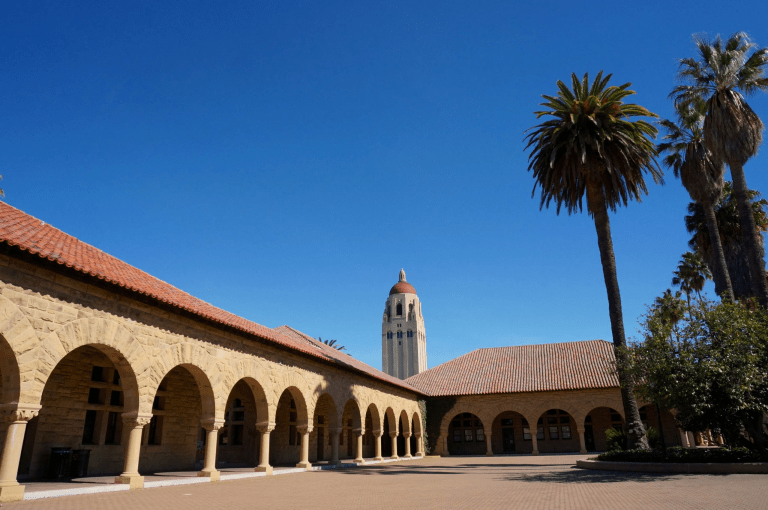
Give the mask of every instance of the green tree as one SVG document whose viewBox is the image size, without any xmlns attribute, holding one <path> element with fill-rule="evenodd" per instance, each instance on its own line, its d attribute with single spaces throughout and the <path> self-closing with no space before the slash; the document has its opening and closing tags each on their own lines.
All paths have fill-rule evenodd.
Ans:
<svg viewBox="0 0 768 510">
<path fill-rule="evenodd" d="M 743 441 L 742 430 L 746 431 L 754 442 L 750 446 L 765 447 L 761 413 L 768 411 L 768 314 L 764 308 L 751 309 L 739 303 L 697 300 L 679 324 L 672 325 L 657 306 L 651 307 L 641 323 L 643 340 L 631 347 L 632 374 L 638 382 L 637 393 L 649 401 L 658 403 L 666 409 L 675 409 L 677 422 L 686 430 L 701 431 L 711 429 L 722 433 L 731 446 Z"/>
<path fill-rule="evenodd" d="M 657 117 L 637 104 L 624 103 L 623 99 L 635 93 L 629 89 L 630 82 L 619 86 L 608 86 L 611 75 L 604 77 L 601 70 L 590 85 L 587 73 L 581 80 L 572 73 L 572 91 L 561 81 L 557 82 L 558 96 L 543 96 L 546 110 L 534 112 L 538 119 L 545 116 L 552 118 L 528 130 L 526 151 L 530 148 L 529 167 L 535 180 L 533 195 L 539 187 L 541 196 L 540 209 L 555 201 L 558 215 L 563 205 L 569 214 L 582 211 L 582 200 L 586 194 L 587 212 L 594 219 L 608 300 L 613 342 L 617 360 L 617 368 L 627 425 L 628 444 L 632 448 L 649 448 L 634 395 L 634 383 L 624 368 L 626 362 L 625 337 L 620 295 L 608 213 L 632 199 L 639 201 L 642 193 L 648 194 L 643 174 L 649 173 L 655 182 L 663 182 L 661 172 L 656 162 L 657 150 L 651 138 L 657 134 L 656 128 L 644 120 L 629 120 L 633 117 Z"/>
<path fill-rule="evenodd" d="M 743 299 L 753 296 L 750 280 L 750 272 L 735 200 L 730 182 L 726 181 L 720 200 L 714 206 L 719 235 L 722 244 L 735 299 Z M 710 269 L 714 266 L 713 257 L 714 257 L 709 229 L 703 209 L 700 204 L 693 202 L 688 205 L 688 213 L 685 217 L 686 228 L 692 236 L 688 243 L 692 250 L 702 255 Z M 768 216 L 765 211 L 768 201 L 762 198 L 757 191 L 748 190 L 757 234 L 759 252 L 764 254 L 763 237 L 762 233 L 768 230 Z M 724 288 L 715 278 L 715 291 L 721 296 Z"/>
<path fill-rule="evenodd" d="M 704 123 L 704 142 L 716 160 L 725 162 L 730 168 L 751 275 L 751 287 L 761 306 L 768 307 L 768 283 L 763 276 L 765 272 L 765 262 L 760 253 L 743 167 L 748 160 L 756 154 L 762 142 L 763 123 L 747 103 L 739 90 L 748 95 L 768 89 L 768 80 L 765 76 L 765 71 L 768 66 L 768 48 L 758 48 L 742 31 L 723 41 L 719 35 L 712 41 L 700 36 L 694 36 L 700 59 L 687 58 L 681 60 L 677 79 L 684 83 L 676 87 L 671 94 L 680 105 L 691 104 L 701 98 L 707 101 L 707 113 Z"/>
<path fill-rule="evenodd" d="M 336 345 L 337 341 L 336 339 L 324 340 L 323 341 L 321 337 L 318 337 L 318 341 L 327 345 L 339 351 L 346 350 L 346 346 Z"/>
<path fill-rule="evenodd" d="M 692 199 L 701 206 L 704 211 L 712 247 L 713 274 L 723 292 L 732 297 L 734 294 L 727 266 L 724 250 L 718 233 L 714 205 L 720 198 L 724 184 L 724 164 L 714 160 L 711 153 L 704 145 L 703 124 L 706 111 L 706 103 L 700 98 L 694 98 L 689 104 L 679 103 L 676 106 L 678 122 L 663 120 L 659 123 L 668 130 L 657 150 L 661 153 L 667 153 L 663 161 L 666 166 L 673 169 L 675 177 L 679 177 Z"/>
<path fill-rule="evenodd" d="M 686 252 L 679 263 L 677 269 L 673 274 L 672 284 L 679 286 L 686 295 L 689 307 L 691 303 L 691 293 L 696 292 L 697 296 L 701 299 L 701 293 L 707 280 L 711 279 L 711 274 L 705 262 L 699 253 L 691 252 Z"/>
</svg>

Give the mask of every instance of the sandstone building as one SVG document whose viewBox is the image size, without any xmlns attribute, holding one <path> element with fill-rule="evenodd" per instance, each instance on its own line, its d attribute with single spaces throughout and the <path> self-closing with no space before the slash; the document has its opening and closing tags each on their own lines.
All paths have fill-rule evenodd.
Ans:
<svg viewBox="0 0 768 510">
<path fill-rule="evenodd" d="M 419 456 L 428 448 L 437 454 L 484 454 L 582 451 L 603 449 L 605 430 L 623 421 L 618 384 L 610 369 L 612 354 L 609 344 L 600 341 L 478 350 L 427 371 L 426 340 L 421 304 L 404 271 L 388 296 L 382 328 L 383 373 L 288 326 L 270 329 L 210 305 L 19 210 L 0 201 L 0 502 L 22 499 L 24 488 L 19 481 L 45 477 L 55 448 L 91 451 L 87 475 L 115 475 L 115 481 L 140 489 L 145 473 L 190 470 L 216 481 L 221 466 L 249 466 L 269 474 L 275 464 L 309 468 L 314 463 Z M 676 432 L 670 417 L 664 417 L 669 439 Z M 647 419 L 652 425 L 656 418 L 646 406 Z"/>
</svg>

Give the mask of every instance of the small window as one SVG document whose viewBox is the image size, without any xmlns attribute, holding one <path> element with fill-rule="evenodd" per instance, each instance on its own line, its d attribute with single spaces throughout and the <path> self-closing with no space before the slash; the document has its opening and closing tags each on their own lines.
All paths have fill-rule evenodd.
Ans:
<svg viewBox="0 0 768 510">
<path fill-rule="evenodd" d="M 232 428 L 232 439 L 230 444 L 238 446 L 243 444 L 243 437 L 244 425 L 234 425 Z"/>
<path fill-rule="evenodd" d="M 481 442 L 485 441 L 484 433 L 484 429 L 480 428 L 478 429 L 476 429 L 476 438 L 477 442 Z"/>
<path fill-rule="evenodd" d="M 473 440 L 473 431 L 470 429 L 465 429 L 464 431 L 465 441 L 468 442 L 472 442 Z"/>
<path fill-rule="evenodd" d="M 464 420 L 463 422 L 463 426 L 466 427 L 471 427 L 472 425 L 472 420 Z"/>
<path fill-rule="evenodd" d="M 91 445 L 95 444 L 95 428 L 97 415 L 97 411 L 93 410 L 87 410 L 86 413 L 83 433 L 82 440 L 82 445 Z"/>
<path fill-rule="evenodd" d="M 115 385 L 120 385 L 120 376 L 118 371 L 116 370 L 115 369 L 113 376 L 112 384 Z"/>
<path fill-rule="evenodd" d="M 588 415 L 585 420 L 585 423 L 592 423 L 592 416 L 590 415 Z"/>
<path fill-rule="evenodd" d="M 459 429 L 454 429 L 453 433 L 454 441 L 455 442 L 462 442 L 462 437 L 461 430 Z"/>
<path fill-rule="evenodd" d="M 507 426 L 513 426 L 513 419 L 501 419 L 501 425 L 502 427 Z"/>
<path fill-rule="evenodd" d="M 103 402 L 101 394 L 101 390 L 97 388 L 89 388 L 88 403 L 91 404 L 102 404 Z"/>
<path fill-rule="evenodd" d="M 398 331 L 397 333 L 397 337 L 398 339 L 402 339 L 403 337 L 403 333 L 402 331 Z"/>
<path fill-rule="evenodd" d="M 289 428 L 289 445 L 295 445 L 297 444 L 296 439 L 297 435 L 296 426 L 294 425 L 290 425 Z"/>
<path fill-rule="evenodd" d="M 240 422 L 244 421 L 244 411 L 237 411 L 233 412 L 233 421 Z"/>
<path fill-rule="evenodd" d="M 401 303 L 398 303 L 396 307 L 396 315 L 398 316 L 402 316 L 403 312 L 403 308 Z"/>
<path fill-rule="evenodd" d="M 557 424 L 558 422 L 558 421 L 557 417 L 548 417 L 547 419 L 547 423 L 551 425 L 552 424 Z"/>
<path fill-rule="evenodd" d="M 528 427 L 523 427 L 523 439 L 526 440 L 531 440 L 531 435 L 530 428 Z"/>
<path fill-rule="evenodd" d="M 569 424 L 570 422 L 570 420 L 568 416 L 561 416 L 560 419 L 560 423 L 563 424 Z"/>
<path fill-rule="evenodd" d="M 233 406 L 235 408 L 241 408 L 243 407 L 241 399 L 236 398 L 234 401 Z"/>
<path fill-rule="evenodd" d="M 562 425 L 561 428 L 562 433 L 562 437 L 564 440 L 567 439 L 571 439 L 571 430 L 569 425 Z"/>
<path fill-rule="evenodd" d="M 119 413 L 115 412 L 109 412 L 105 440 L 105 444 L 110 445 L 119 445 L 120 443 L 121 422 L 120 418 Z"/>
<path fill-rule="evenodd" d="M 317 419 L 317 423 L 321 425 L 324 424 L 324 416 L 318 416 Z"/>
<path fill-rule="evenodd" d="M 118 407 L 122 407 L 123 405 L 123 396 L 122 392 L 118 391 L 112 391 L 110 397 L 110 405 L 113 406 Z"/>
<path fill-rule="evenodd" d="M 91 381 L 99 382 L 103 382 L 103 377 L 104 367 L 97 366 L 93 366 L 92 370 Z"/>
<path fill-rule="evenodd" d="M 289 415 L 289 421 L 292 422 L 296 422 L 297 420 L 297 412 L 290 412 Z"/>
<path fill-rule="evenodd" d="M 539 426 L 538 428 L 537 426 L 537 440 L 545 440 L 544 429 L 544 427 L 543 426 Z"/>
<path fill-rule="evenodd" d="M 290 402 L 290 409 L 296 409 L 295 399 L 291 399 Z"/>
<path fill-rule="evenodd" d="M 549 432 L 550 440 L 555 440 L 559 439 L 559 434 L 558 427 L 556 426 L 550 426 L 549 428 Z"/>
</svg>

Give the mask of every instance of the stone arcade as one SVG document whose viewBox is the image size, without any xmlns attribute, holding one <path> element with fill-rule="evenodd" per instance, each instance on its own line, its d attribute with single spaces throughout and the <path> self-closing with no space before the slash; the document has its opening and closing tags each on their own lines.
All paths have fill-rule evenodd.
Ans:
<svg viewBox="0 0 768 510">
<path fill-rule="evenodd" d="M 611 351 L 604 342 L 480 350 L 426 371 L 426 338 L 420 300 L 402 272 L 387 301 L 381 337 L 385 374 L 288 326 L 270 329 L 210 305 L 55 228 L 0 201 L 0 503 L 22 499 L 25 487 L 18 482 L 45 477 L 53 448 L 90 449 L 88 476 L 114 475 L 116 483 L 143 488 L 143 473 L 190 470 L 216 481 L 221 466 L 250 466 L 269 475 L 276 464 L 310 468 L 312 463 L 421 456 L 425 446 L 420 399 L 443 402 L 445 411 L 425 418 L 438 432 L 428 439 L 432 451 L 446 455 L 465 453 L 530 453 L 600 449 L 603 429 L 622 423 L 621 408 L 617 382 L 608 375 Z"/>
</svg>

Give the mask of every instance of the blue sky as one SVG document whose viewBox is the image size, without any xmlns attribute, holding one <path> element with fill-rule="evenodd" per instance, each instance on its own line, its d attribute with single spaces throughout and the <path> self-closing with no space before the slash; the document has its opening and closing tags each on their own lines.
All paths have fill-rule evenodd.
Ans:
<svg viewBox="0 0 768 510">
<path fill-rule="evenodd" d="M 402 266 L 423 300 L 430 367 L 479 347 L 611 338 L 606 296 L 593 221 L 587 216 L 538 209 L 523 143 L 524 130 L 534 125 L 541 94 L 555 94 L 557 80 L 600 70 L 614 74 L 613 84 L 633 82 L 633 101 L 666 118 L 672 115 L 667 95 L 674 84 L 677 59 L 694 55 L 691 33 L 728 34 L 745 29 L 759 44 L 768 45 L 768 2 L 753 1 L 726 8 L 714 2 L 594 2 L 575 8 L 571 2 L 310 2 L 131 2 L 37 2 L 6 4 L 0 32 L 1 173 L 7 202 L 200 298 L 269 327 L 288 324 L 311 335 L 338 339 L 354 356 L 380 369 L 381 318 L 387 293 Z M 627 334 L 636 334 L 638 316 L 667 286 L 688 240 L 682 220 L 689 197 L 669 171 L 665 187 L 649 184 L 649 195 L 611 217 Z M 744 167 L 750 187 L 768 193 L 765 150 Z M 768 122 L 768 93 L 747 98 L 754 110 Z"/>
</svg>

